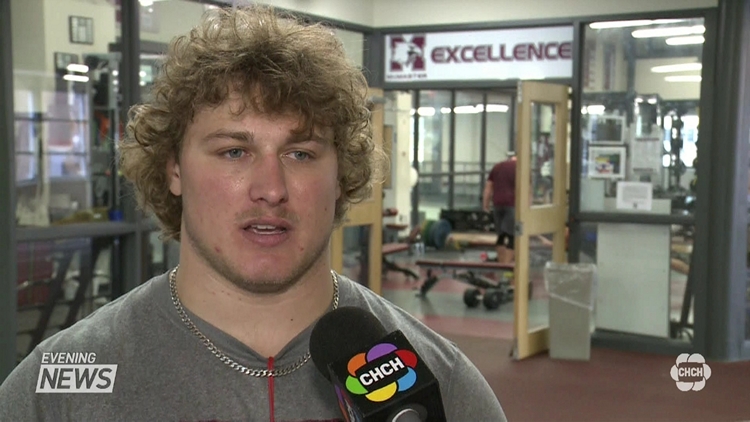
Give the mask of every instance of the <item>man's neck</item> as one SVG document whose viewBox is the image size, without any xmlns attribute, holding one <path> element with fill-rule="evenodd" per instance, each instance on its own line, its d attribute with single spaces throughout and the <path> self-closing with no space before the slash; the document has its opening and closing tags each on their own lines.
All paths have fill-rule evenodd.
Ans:
<svg viewBox="0 0 750 422">
<path fill-rule="evenodd" d="M 330 307 L 333 296 L 333 283 L 329 267 L 320 265 L 314 266 L 290 289 L 280 294 L 255 294 L 242 289 L 220 276 L 194 255 L 191 260 L 182 256 L 177 276 L 178 294 L 183 306 L 207 322 L 235 338 L 261 355 L 270 357 L 275 355 L 295 337 L 307 328 Z"/>
</svg>

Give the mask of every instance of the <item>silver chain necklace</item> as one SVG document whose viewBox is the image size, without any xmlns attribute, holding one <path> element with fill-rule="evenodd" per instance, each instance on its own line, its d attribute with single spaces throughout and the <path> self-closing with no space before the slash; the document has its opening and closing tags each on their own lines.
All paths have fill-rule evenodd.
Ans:
<svg viewBox="0 0 750 422">
<path fill-rule="evenodd" d="M 169 281 L 172 301 L 182 321 L 213 355 L 231 368 L 246 375 L 257 377 L 279 377 L 290 374 L 301 367 L 310 360 L 311 356 L 309 350 L 297 361 L 283 368 L 270 370 L 268 369 L 252 369 L 238 363 L 231 359 L 215 346 L 212 341 L 205 336 L 195 325 L 186 313 L 177 293 L 176 282 L 176 273 L 179 265 L 170 272 Z M 337 309 L 339 300 L 338 278 L 333 270 L 331 270 L 331 276 L 333 281 L 334 289 L 332 309 Z"/>
</svg>

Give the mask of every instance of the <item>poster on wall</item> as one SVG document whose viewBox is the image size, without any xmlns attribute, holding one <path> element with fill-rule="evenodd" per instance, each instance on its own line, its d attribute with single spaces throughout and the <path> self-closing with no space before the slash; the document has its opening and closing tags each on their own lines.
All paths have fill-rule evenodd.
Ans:
<svg viewBox="0 0 750 422">
<path fill-rule="evenodd" d="M 620 179 L 625 177 L 626 159 L 626 147 L 604 146 L 591 146 L 589 149 L 589 172 L 588 174 L 590 178 Z"/>
<path fill-rule="evenodd" d="M 390 83 L 405 83 L 429 81 L 492 80 L 536 80 L 572 77 L 573 26 L 558 26 L 554 27 L 431 33 L 390 34 L 386 36 L 385 50 L 385 82 Z"/>
</svg>

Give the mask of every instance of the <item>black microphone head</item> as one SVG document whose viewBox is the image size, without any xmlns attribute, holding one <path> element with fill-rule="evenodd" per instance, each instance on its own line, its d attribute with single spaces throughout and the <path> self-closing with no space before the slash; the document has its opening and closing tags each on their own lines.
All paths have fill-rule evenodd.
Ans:
<svg viewBox="0 0 750 422">
<path fill-rule="evenodd" d="M 372 313 L 357 307 L 340 307 L 322 316 L 313 328 L 310 341 L 310 351 L 311 357 L 317 369 L 331 382 L 330 375 L 328 369 L 328 365 L 334 362 L 349 358 L 389 334 L 378 319 Z"/>
</svg>

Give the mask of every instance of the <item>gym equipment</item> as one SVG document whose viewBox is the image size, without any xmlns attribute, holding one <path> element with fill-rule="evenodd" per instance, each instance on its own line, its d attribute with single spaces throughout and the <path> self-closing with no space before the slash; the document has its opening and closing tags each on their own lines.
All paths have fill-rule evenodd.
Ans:
<svg viewBox="0 0 750 422">
<path fill-rule="evenodd" d="M 392 271 L 401 272 L 408 278 L 413 278 L 415 282 L 420 277 L 415 272 L 407 268 L 402 267 L 386 259 L 386 256 L 391 254 L 408 251 L 410 250 L 410 245 L 407 243 L 389 243 L 387 244 L 383 244 L 382 249 L 382 263 L 384 272 Z"/>
<path fill-rule="evenodd" d="M 464 303 L 471 308 L 477 307 L 481 302 L 487 310 L 495 310 L 502 304 L 512 301 L 514 296 L 514 289 L 510 282 L 513 275 L 514 265 L 495 262 L 484 262 L 426 259 L 419 259 L 415 263 L 418 267 L 426 269 L 427 277 L 420 288 L 419 295 L 423 297 L 443 278 L 448 277 L 476 287 L 465 290 L 463 297 Z M 494 280 L 479 273 L 498 271 L 502 274 L 499 280 Z M 532 285 L 529 283 L 529 298 L 532 298 Z"/>
<path fill-rule="evenodd" d="M 483 210 L 451 210 L 441 209 L 440 220 L 446 220 L 455 231 L 471 231 L 495 233 L 494 222 L 494 218 L 493 214 Z"/>
</svg>

